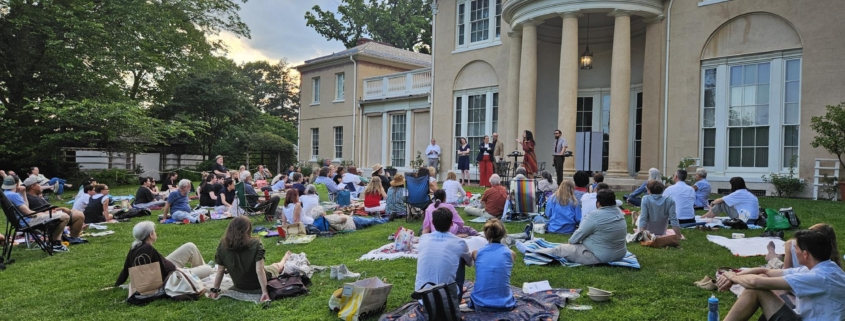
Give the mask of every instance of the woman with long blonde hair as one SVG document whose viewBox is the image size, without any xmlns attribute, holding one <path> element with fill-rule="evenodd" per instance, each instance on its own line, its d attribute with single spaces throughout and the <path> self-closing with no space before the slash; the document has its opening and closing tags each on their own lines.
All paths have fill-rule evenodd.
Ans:
<svg viewBox="0 0 845 321">
<path fill-rule="evenodd" d="M 380 177 L 374 175 L 371 179 L 364 191 L 364 205 L 366 213 L 379 213 L 385 211 L 385 203 L 381 202 L 387 197 L 387 195 L 382 186 Z"/>
<path fill-rule="evenodd" d="M 457 205 L 461 197 L 466 195 L 465 191 L 457 180 L 457 175 L 452 171 L 447 172 L 447 180 L 443 184 L 443 188 L 446 192 L 446 203 L 454 205 Z"/>
<path fill-rule="evenodd" d="M 545 213 L 549 220 L 545 227 L 548 232 L 552 233 L 569 234 L 574 232 L 576 228 L 580 223 L 582 215 L 578 199 L 574 195 L 575 186 L 573 182 L 569 180 L 563 180 L 554 195 L 547 200 Z"/>
</svg>

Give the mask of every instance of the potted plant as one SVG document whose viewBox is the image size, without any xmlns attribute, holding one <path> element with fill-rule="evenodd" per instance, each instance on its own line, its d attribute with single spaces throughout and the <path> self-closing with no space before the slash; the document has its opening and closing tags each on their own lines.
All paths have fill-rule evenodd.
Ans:
<svg viewBox="0 0 845 321">
<path fill-rule="evenodd" d="M 811 118 L 811 128 L 817 133 L 810 145 L 815 148 L 822 147 L 832 154 L 836 155 L 841 165 L 843 164 L 843 154 L 845 154 L 845 102 L 835 106 L 830 105 L 826 106 L 827 111 L 824 116 L 815 116 Z M 838 177 L 839 184 L 840 200 L 845 199 L 845 181 Z"/>
<path fill-rule="evenodd" d="M 394 167 L 389 165 L 385 167 L 385 173 L 389 176 L 387 177 L 391 178 L 396 175 L 397 171 L 398 170 Z"/>
</svg>

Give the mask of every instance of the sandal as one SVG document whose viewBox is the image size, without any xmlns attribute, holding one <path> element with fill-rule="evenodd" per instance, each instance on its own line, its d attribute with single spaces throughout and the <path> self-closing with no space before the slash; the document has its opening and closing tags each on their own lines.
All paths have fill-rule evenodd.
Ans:
<svg viewBox="0 0 845 321">
<path fill-rule="evenodd" d="M 701 281 L 695 282 L 693 283 L 698 287 L 706 290 L 713 291 L 717 290 L 718 288 L 714 280 L 710 278 L 708 277 L 710 276 L 705 276 Z"/>
</svg>

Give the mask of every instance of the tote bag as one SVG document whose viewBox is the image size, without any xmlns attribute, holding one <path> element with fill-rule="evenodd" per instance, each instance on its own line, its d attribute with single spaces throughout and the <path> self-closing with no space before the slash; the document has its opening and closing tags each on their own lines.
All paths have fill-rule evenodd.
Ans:
<svg viewBox="0 0 845 321">
<path fill-rule="evenodd" d="M 373 277 L 351 283 L 346 283 L 343 288 L 341 297 L 340 310 L 338 313 L 338 318 L 348 321 L 356 321 L 375 314 L 380 313 L 385 309 L 387 300 L 392 286 L 375 277 Z"/>
<path fill-rule="evenodd" d="M 154 293 L 163 286 L 161 268 L 159 262 L 152 262 L 151 258 L 148 255 L 144 254 L 135 258 L 133 266 L 129 268 L 130 284 L 130 296 L 136 292 L 140 293 L 142 295 L 148 295 Z"/>
<path fill-rule="evenodd" d="M 206 289 L 202 281 L 194 274 L 188 271 L 178 269 L 170 274 L 165 285 L 165 291 L 168 296 L 175 300 L 196 300 L 205 293 Z"/>
</svg>

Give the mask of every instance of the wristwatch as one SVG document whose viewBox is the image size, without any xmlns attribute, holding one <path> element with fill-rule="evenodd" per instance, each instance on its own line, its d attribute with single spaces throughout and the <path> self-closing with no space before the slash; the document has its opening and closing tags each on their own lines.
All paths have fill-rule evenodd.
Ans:
<svg viewBox="0 0 845 321">
<path fill-rule="evenodd" d="M 218 288 L 211 288 L 210 291 L 212 293 L 219 293 L 222 291 Z"/>
</svg>

